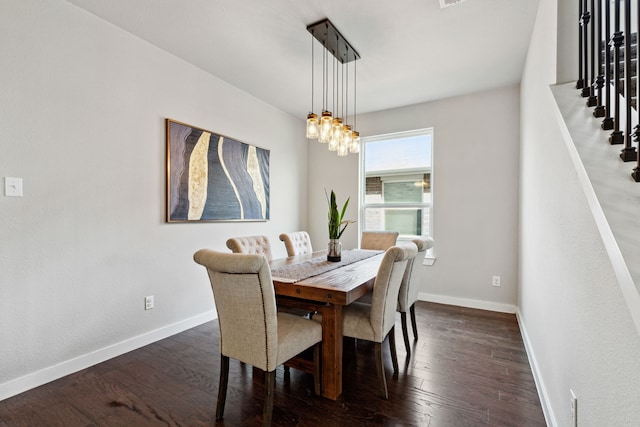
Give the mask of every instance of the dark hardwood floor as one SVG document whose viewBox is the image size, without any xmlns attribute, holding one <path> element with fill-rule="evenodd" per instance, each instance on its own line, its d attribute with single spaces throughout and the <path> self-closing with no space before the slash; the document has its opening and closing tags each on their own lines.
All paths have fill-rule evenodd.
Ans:
<svg viewBox="0 0 640 427">
<path fill-rule="evenodd" d="M 282 367 L 278 367 L 273 417 L 274 426 L 453 426 L 546 426 L 545 421 L 515 316 L 507 314 L 422 302 L 417 302 L 416 312 L 420 337 L 413 345 L 411 358 L 407 361 L 399 320 L 395 328 L 400 369 L 398 377 L 393 377 L 388 345 L 384 346 L 389 397 L 386 401 L 379 398 L 373 346 L 363 341 L 345 340 L 344 371 L 344 392 L 337 402 L 313 395 L 312 376 L 292 369 L 287 375 Z M 191 426 L 214 425 L 219 370 L 218 325 L 213 321 L 0 402 L 0 426 Z M 225 419 L 217 425 L 232 426 L 260 425 L 263 397 L 263 376 L 251 367 L 231 360 Z"/>
</svg>

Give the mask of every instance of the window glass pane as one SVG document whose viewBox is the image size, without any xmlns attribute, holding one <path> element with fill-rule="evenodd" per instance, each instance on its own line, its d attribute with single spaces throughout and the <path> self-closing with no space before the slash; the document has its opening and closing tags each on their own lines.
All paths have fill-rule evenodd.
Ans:
<svg viewBox="0 0 640 427">
<path fill-rule="evenodd" d="M 431 212 L 430 208 L 414 208 L 410 207 L 404 208 L 391 208 L 365 207 L 365 216 L 364 230 L 379 231 L 391 230 L 398 231 L 402 237 L 420 236 L 429 234 Z"/>
<path fill-rule="evenodd" d="M 386 203 L 422 203 L 422 187 L 414 185 L 414 180 L 408 181 L 393 181 L 385 182 L 383 186 L 383 198 Z M 421 182 L 420 178 L 415 182 Z"/>
<path fill-rule="evenodd" d="M 424 169 L 431 167 L 431 134 L 425 135 L 418 135 L 406 137 L 400 137 L 367 142 L 366 143 L 365 170 L 369 172 L 384 172 L 401 170 Z"/>
</svg>

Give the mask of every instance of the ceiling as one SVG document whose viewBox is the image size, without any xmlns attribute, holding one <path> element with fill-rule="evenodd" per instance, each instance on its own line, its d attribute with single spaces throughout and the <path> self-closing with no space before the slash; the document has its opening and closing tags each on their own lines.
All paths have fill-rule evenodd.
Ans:
<svg viewBox="0 0 640 427">
<path fill-rule="evenodd" d="M 514 84 L 520 81 L 539 0 L 466 0 L 441 9 L 439 0 L 398 0 L 392 1 L 348 0 L 66 0 L 80 7 L 280 109 L 303 119 L 311 109 L 311 37 L 306 25 L 328 18 L 359 53 L 362 59 L 357 62 L 357 113 L 376 111 Z M 320 103 L 317 94 L 314 111 L 319 113 Z"/>
</svg>

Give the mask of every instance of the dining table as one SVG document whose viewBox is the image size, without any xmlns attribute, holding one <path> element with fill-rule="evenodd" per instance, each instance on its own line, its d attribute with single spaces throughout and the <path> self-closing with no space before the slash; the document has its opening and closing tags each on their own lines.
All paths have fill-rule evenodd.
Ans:
<svg viewBox="0 0 640 427">
<path fill-rule="evenodd" d="M 322 328 L 322 360 L 321 389 L 322 396 L 336 401 L 342 392 L 343 323 L 343 308 L 360 298 L 372 289 L 384 252 L 380 251 L 355 249 L 351 250 L 342 250 L 341 261 L 337 262 L 327 261 L 326 250 L 269 261 L 277 300 L 279 306 L 300 308 L 320 313 Z"/>
</svg>

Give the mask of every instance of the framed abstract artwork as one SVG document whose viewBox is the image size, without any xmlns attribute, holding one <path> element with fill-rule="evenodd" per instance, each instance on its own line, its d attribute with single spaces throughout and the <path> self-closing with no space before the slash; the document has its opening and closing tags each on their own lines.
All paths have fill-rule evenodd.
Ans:
<svg viewBox="0 0 640 427">
<path fill-rule="evenodd" d="M 230 221 L 269 221 L 270 210 L 269 185 L 269 161 L 270 151 L 235 140 L 231 138 L 173 120 L 166 119 L 167 157 L 167 222 Z"/>
</svg>

